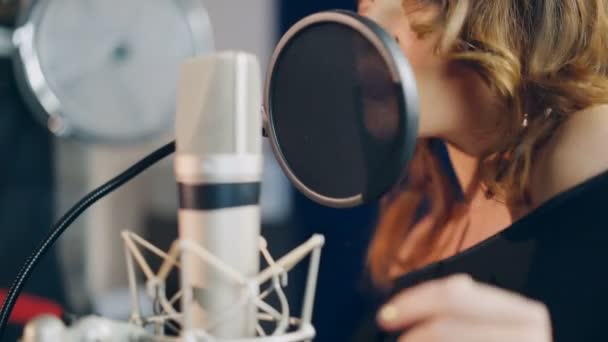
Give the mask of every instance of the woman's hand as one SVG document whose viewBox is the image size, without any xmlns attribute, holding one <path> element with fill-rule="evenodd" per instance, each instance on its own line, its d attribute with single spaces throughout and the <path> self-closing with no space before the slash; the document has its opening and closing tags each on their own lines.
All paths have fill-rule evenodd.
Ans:
<svg viewBox="0 0 608 342">
<path fill-rule="evenodd" d="M 378 316 L 379 324 L 389 332 L 405 331 L 398 342 L 446 342 L 450 341 L 465 342 L 550 342 L 552 338 L 550 320 L 546 307 L 542 304 L 503 290 L 474 282 L 470 277 L 460 275 L 426 283 L 405 291 L 397 296 L 381 310 Z"/>
</svg>

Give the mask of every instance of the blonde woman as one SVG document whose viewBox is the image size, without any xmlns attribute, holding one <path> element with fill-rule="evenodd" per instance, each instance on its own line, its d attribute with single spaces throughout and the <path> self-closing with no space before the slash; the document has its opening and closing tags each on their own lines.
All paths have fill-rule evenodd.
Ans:
<svg viewBox="0 0 608 342">
<path fill-rule="evenodd" d="M 608 258 L 608 104 L 608 0 L 359 0 L 359 12 L 376 20 L 399 41 L 416 74 L 421 104 L 419 142 L 415 158 L 404 174 L 404 181 L 386 197 L 375 236 L 369 249 L 369 271 L 377 287 L 392 295 L 376 316 L 380 330 L 408 342 L 439 341 L 607 341 L 604 325 L 608 320 L 608 279 L 604 265 Z M 446 168 L 437 155 L 437 146 L 446 146 L 451 166 Z"/>
</svg>

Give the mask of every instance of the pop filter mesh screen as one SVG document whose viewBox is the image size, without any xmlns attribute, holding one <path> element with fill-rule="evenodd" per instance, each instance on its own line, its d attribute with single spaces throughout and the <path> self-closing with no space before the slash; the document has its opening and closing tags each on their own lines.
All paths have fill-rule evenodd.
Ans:
<svg viewBox="0 0 608 342">
<path fill-rule="evenodd" d="M 292 172 L 307 188 L 326 197 L 343 199 L 362 194 L 377 195 L 394 183 L 394 179 L 382 179 L 384 169 L 394 167 L 403 148 L 402 94 L 392 78 L 387 62 L 373 44 L 357 30 L 343 24 L 327 22 L 311 25 L 296 34 L 284 47 L 275 62 L 269 92 L 269 102 L 270 122 L 274 129 L 279 151 Z"/>
</svg>

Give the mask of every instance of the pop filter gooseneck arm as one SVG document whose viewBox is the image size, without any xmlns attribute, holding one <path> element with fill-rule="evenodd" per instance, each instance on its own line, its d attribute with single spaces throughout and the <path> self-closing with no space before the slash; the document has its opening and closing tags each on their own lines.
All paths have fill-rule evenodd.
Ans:
<svg viewBox="0 0 608 342">
<path fill-rule="evenodd" d="M 27 281 L 42 258 L 58 239 L 75 220 L 86 210 L 92 205 L 115 190 L 122 186 L 158 162 L 175 152 L 175 142 L 173 141 L 158 149 L 117 176 L 90 193 L 72 207 L 55 225 L 46 237 L 25 262 L 19 272 L 12 284 L 8 292 L 0 311 L 0 340 L 1 340 L 16 302 Z"/>
</svg>

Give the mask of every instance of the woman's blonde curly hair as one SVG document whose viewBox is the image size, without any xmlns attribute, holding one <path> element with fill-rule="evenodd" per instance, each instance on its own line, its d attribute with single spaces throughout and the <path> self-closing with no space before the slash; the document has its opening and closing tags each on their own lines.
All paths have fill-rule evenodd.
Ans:
<svg viewBox="0 0 608 342">
<path fill-rule="evenodd" d="M 608 103 L 608 0 L 404 0 L 404 6 L 411 10 L 412 3 L 421 6 L 436 6 L 438 14 L 429 21 L 412 23 L 412 27 L 420 36 L 433 32 L 441 34 L 436 52 L 449 56 L 453 61 L 465 63 L 478 72 L 493 90 L 510 115 L 504 118 L 501 128 L 492 134 L 502 134 L 501 144 L 482 158 L 476 184 L 484 187 L 489 195 L 497 196 L 514 205 L 525 204 L 528 200 L 527 189 L 530 177 L 531 162 L 536 152 L 552 135 L 560 124 L 573 113 L 598 104 Z M 440 248 L 438 237 L 445 232 L 445 225 L 463 212 L 455 209 L 458 201 L 451 184 L 430 147 L 431 141 L 419 141 L 414 160 L 404 173 L 404 181 L 384 199 L 383 212 L 368 254 L 369 267 L 373 278 L 379 285 L 390 285 L 389 268 L 397 261 L 404 270 L 411 270 L 435 259 Z M 411 237 L 416 215 L 424 201 L 431 203 L 428 215 L 433 221 L 431 229 L 416 235 L 415 247 L 403 258 L 398 255 L 405 240 Z"/>
</svg>

